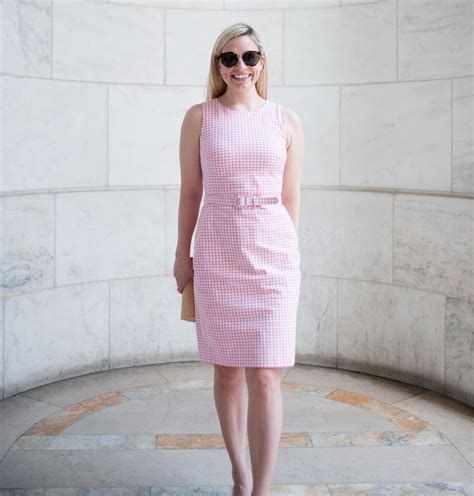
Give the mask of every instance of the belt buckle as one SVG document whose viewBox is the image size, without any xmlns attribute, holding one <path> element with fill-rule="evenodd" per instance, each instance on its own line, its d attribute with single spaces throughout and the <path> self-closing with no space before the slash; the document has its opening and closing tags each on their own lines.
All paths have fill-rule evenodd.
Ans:
<svg viewBox="0 0 474 496">
<path fill-rule="evenodd" d="M 253 206 L 256 204 L 255 199 L 255 197 L 251 196 L 242 196 L 236 195 L 234 199 L 234 205 L 237 206 Z"/>
<path fill-rule="evenodd" d="M 241 196 L 236 195 L 233 202 L 234 206 L 244 206 L 246 198 Z"/>
</svg>

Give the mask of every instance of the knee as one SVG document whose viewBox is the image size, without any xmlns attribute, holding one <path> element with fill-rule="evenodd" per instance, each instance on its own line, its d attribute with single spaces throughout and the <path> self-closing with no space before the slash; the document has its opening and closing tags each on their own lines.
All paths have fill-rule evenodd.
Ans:
<svg viewBox="0 0 474 496">
<path fill-rule="evenodd" d="M 226 384 L 230 384 L 244 380 L 244 371 L 243 367 L 235 367 L 225 366 L 214 364 L 214 375 L 215 379 Z"/>
<path fill-rule="evenodd" d="M 271 392 L 276 389 L 280 389 L 281 372 L 282 368 L 246 368 L 245 371 L 248 388 L 254 390 L 262 392 Z"/>
</svg>

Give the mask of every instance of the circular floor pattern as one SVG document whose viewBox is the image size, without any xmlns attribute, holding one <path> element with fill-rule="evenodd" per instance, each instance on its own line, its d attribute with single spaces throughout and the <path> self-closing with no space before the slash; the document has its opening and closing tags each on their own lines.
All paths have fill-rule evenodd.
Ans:
<svg viewBox="0 0 474 496">
<path fill-rule="evenodd" d="M 1 496 L 21 494 L 13 488 L 23 488 L 21 495 L 131 495 L 143 496 L 166 495 L 231 495 L 230 468 L 213 401 L 213 380 L 203 379 L 178 381 L 120 389 L 84 399 L 61 409 L 43 418 L 21 434 L 11 446 L 0 464 Z M 448 438 L 424 420 L 394 405 L 354 391 L 283 380 L 284 425 L 280 443 L 279 458 L 271 495 L 332 495 L 467 495 L 473 495 L 472 469 Z"/>
</svg>

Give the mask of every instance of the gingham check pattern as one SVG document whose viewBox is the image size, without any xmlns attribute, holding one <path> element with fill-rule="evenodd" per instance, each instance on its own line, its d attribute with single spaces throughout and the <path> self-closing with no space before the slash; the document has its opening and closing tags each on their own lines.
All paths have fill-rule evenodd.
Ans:
<svg viewBox="0 0 474 496">
<path fill-rule="evenodd" d="M 245 367 L 289 367 L 295 365 L 296 318 L 301 280 L 299 242 L 292 220 L 281 200 L 283 173 L 286 160 L 286 138 L 282 106 L 268 100 L 264 106 L 255 112 L 236 111 L 223 106 L 216 98 L 201 104 L 203 113 L 200 143 L 200 155 L 204 189 L 204 203 L 196 226 L 193 259 L 197 341 L 200 360 L 221 365 Z"/>
</svg>

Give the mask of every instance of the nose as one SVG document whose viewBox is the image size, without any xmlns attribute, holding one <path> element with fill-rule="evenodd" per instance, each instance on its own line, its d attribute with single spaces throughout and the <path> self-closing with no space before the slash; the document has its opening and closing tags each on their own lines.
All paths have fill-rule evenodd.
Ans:
<svg viewBox="0 0 474 496">
<path fill-rule="evenodd" d="M 237 65 L 240 65 L 244 67 L 247 67 L 244 62 L 242 58 L 243 57 L 239 57 L 238 62 L 237 60 Z"/>
<path fill-rule="evenodd" d="M 246 64 L 243 61 L 241 57 L 239 57 L 237 62 L 236 67 L 241 68 L 247 68 Z"/>
</svg>

